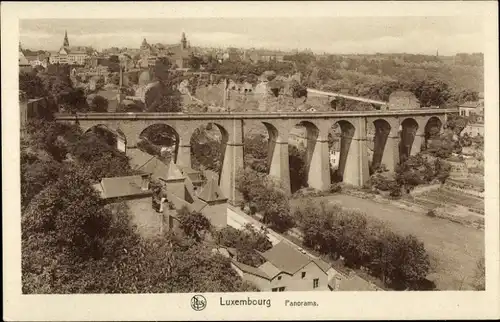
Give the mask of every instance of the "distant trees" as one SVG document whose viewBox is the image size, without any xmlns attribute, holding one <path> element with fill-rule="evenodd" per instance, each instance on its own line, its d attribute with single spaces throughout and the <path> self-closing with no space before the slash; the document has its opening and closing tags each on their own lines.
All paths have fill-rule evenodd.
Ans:
<svg viewBox="0 0 500 322">
<path fill-rule="evenodd" d="M 365 267 L 375 276 L 379 277 L 387 284 L 397 289 L 418 289 L 430 270 L 430 264 L 429 257 L 422 242 L 412 235 L 402 236 L 391 231 L 381 222 L 367 218 L 364 214 L 344 209 L 336 205 L 329 205 L 322 203 L 318 205 L 310 200 L 295 211 L 294 216 L 303 235 L 303 239 L 306 246 L 328 255 L 335 259 L 342 255 L 346 265 L 357 268 Z"/>
</svg>

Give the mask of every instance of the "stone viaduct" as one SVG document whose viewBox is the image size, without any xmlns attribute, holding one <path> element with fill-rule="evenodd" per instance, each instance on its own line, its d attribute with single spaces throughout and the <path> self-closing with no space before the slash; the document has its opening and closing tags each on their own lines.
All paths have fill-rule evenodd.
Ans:
<svg viewBox="0 0 500 322">
<path fill-rule="evenodd" d="M 290 186 L 288 147 L 290 131 L 297 125 L 304 126 L 307 134 L 307 152 L 308 182 L 309 186 L 321 190 L 327 190 L 330 184 L 330 174 L 328 134 L 333 125 L 338 123 L 342 132 L 340 142 L 340 158 L 338 172 L 346 183 L 361 187 L 369 178 L 369 164 L 383 164 L 390 170 L 394 170 L 401 157 L 417 154 L 429 133 L 429 125 L 434 124 L 440 131 L 448 115 L 457 113 L 457 109 L 416 109 L 414 110 L 355 111 L 305 113 L 301 112 L 259 113 L 203 113 L 195 114 L 173 113 L 106 113 L 56 114 L 55 118 L 59 122 L 78 124 L 85 133 L 95 126 L 104 126 L 124 136 L 126 148 L 135 148 L 143 131 L 152 124 L 166 124 L 177 133 L 177 148 L 176 163 L 191 166 L 191 136 L 199 126 L 211 123 L 218 127 L 222 135 L 223 157 L 220 184 L 222 190 L 231 203 L 238 199 L 235 182 L 237 171 L 243 167 L 243 144 L 245 127 L 259 123 L 264 125 L 269 134 L 268 153 L 270 166 L 269 174 L 279 179 L 288 190 Z M 368 141 L 374 146 L 373 160 L 369 160 L 367 148 Z M 372 136 L 368 132 L 368 128 L 372 128 Z"/>
</svg>

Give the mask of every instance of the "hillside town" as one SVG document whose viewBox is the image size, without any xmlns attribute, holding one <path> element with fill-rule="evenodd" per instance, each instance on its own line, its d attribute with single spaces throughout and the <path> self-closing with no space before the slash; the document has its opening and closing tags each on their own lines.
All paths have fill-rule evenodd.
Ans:
<svg viewBox="0 0 500 322">
<path fill-rule="evenodd" d="M 61 47 L 49 52 L 19 45 L 19 77 L 21 124 L 21 175 L 23 258 L 23 293 L 112 293 L 341 291 L 434 290 L 484 290 L 484 119 L 483 56 L 479 53 L 450 56 L 406 54 L 340 55 L 303 50 L 285 51 L 251 48 L 204 48 L 190 42 L 188 33 L 180 32 L 178 44 L 149 43 L 145 37 L 135 48 L 109 48 L 98 51 L 87 45 L 72 46 L 72 35 L 67 32 L 61 35 Z M 324 130 L 319 116 L 333 121 Z M 286 117 L 299 121 L 287 128 Z M 241 129 L 228 121 L 239 118 Z M 363 124 L 349 117 L 368 118 Z M 403 115 L 393 122 L 389 113 Z M 438 71 L 427 77 L 426 69 Z M 242 168 L 232 169 L 241 160 Z"/>
</svg>

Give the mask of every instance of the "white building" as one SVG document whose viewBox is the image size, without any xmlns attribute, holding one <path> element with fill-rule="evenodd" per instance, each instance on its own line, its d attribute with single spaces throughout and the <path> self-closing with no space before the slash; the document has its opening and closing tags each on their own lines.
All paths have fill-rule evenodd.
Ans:
<svg viewBox="0 0 500 322">
<path fill-rule="evenodd" d="M 85 51 L 78 49 L 70 49 L 68 37 L 66 31 L 64 40 L 63 45 L 58 52 L 52 53 L 49 60 L 51 64 L 59 64 L 80 65 L 84 65 L 89 57 Z"/>
</svg>

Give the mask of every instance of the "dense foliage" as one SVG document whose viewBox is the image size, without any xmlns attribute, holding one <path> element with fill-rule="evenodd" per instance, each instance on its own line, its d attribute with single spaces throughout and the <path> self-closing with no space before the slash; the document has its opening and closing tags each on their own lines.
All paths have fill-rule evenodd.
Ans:
<svg viewBox="0 0 500 322">
<path fill-rule="evenodd" d="M 429 272 L 430 268 L 429 257 L 422 242 L 411 235 L 403 236 L 391 231 L 381 222 L 368 218 L 364 214 L 342 208 L 337 205 L 315 204 L 311 199 L 295 211 L 294 216 L 303 235 L 303 240 L 305 245 L 314 249 L 335 259 L 343 257 L 347 266 L 358 268 L 363 267 L 367 269 L 375 276 L 379 277 L 388 285 L 397 289 L 418 289 Z"/>
<path fill-rule="evenodd" d="M 266 234 L 266 230 L 258 231 L 250 224 L 247 224 L 243 230 L 239 230 L 229 226 L 222 229 L 216 233 L 216 241 L 223 246 L 228 247 L 235 248 L 237 253 L 237 260 L 247 265 L 257 267 L 264 263 L 265 260 L 258 254 L 254 251 L 264 252 L 272 247 L 272 245 Z"/>
<path fill-rule="evenodd" d="M 260 212 L 263 216 L 263 222 L 269 225 L 271 228 L 281 232 L 293 227 L 294 223 L 290 213 L 289 199 L 284 189 L 272 178 L 249 168 L 247 168 L 240 171 L 237 175 L 236 186 L 241 193 L 244 200 L 249 204 L 250 208 L 253 212 Z"/>
<path fill-rule="evenodd" d="M 349 56 L 331 55 L 316 57 L 310 53 L 298 53 L 293 55 L 285 56 L 285 62 L 272 61 L 255 63 L 238 60 L 227 60 L 220 63 L 210 57 L 205 58 L 206 70 L 212 73 L 229 76 L 236 80 L 250 75 L 259 76 L 266 71 L 270 70 L 275 71 L 277 75 L 287 76 L 299 73 L 301 77 L 301 85 L 328 91 L 342 92 L 349 94 L 387 101 L 391 93 L 398 90 L 408 90 L 415 94 L 423 106 L 455 106 L 463 102 L 476 100 L 479 92 L 483 91 L 483 59 L 482 54 L 459 54 L 450 61 L 448 57 L 402 54 L 351 55 Z"/>
<path fill-rule="evenodd" d="M 22 242 L 22 293 L 133 293 L 258 291 L 255 287 L 243 282 L 231 267 L 228 259 L 220 255 L 213 254 L 210 247 L 203 243 L 197 242 L 206 230 L 208 220 L 197 213 L 181 215 L 183 231 L 182 235 L 171 233 L 146 240 L 139 235 L 131 221 L 131 215 L 126 203 L 115 203 L 106 205 L 91 185 L 104 176 L 129 175 L 130 169 L 123 156 L 99 136 L 92 132 L 84 136 L 73 126 L 42 122 L 28 124 L 26 137 L 22 140 L 21 148 Z"/>
</svg>

